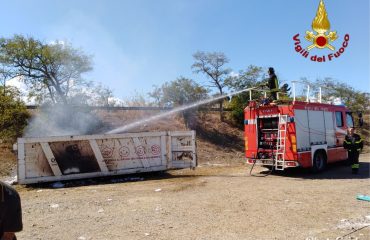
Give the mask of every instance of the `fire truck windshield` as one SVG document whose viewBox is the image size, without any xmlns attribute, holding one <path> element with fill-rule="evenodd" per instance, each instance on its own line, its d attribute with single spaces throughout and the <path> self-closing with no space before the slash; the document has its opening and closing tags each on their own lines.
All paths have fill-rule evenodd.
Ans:
<svg viewBox="0 0 370 240">
<path fill-rule="evenodd" d="M 347 127 L 354 127 L 353 119 L 352 114 L 351 112 L 347 112 L 346 115 L 346 119 Z"/>
</svg>

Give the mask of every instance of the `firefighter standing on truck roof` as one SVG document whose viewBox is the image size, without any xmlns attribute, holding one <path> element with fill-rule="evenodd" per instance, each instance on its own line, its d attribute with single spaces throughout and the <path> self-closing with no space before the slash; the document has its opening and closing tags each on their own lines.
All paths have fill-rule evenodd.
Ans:
<svg viewBox="0 0 370 240">
<path fill-rule="evenodd" d="M 22 221 L 21 202 L 19 195 L 15 189 L 8 185 L 0 181 L 0 240 L 16 240 L 15 232 L 21 231 L 23 227 Z"/>
<path fill-rule="evenodd" d="M 357 174 L 359 169 L 359 154 L 363 147 L 363 141 L 359 135 L 355 133 L 354 132 L 354 128 L 348 128 L 347 133 L 348 133 L 345 137 L 343 147 L 348 150 L 348 159 L 351 163 L 352 171 L 353 174 Z"/>
<path fill-rule="evenodd" d="M 279 86 L 278 79 L 275 73 L 274 68 L 270 67 L 269 66 L 268 73 L 269 75 L 268 82 L 267 84 L 270 90 L 272 100 L 277 100 L 277 94 L 279 91 Z"/>
</svg>

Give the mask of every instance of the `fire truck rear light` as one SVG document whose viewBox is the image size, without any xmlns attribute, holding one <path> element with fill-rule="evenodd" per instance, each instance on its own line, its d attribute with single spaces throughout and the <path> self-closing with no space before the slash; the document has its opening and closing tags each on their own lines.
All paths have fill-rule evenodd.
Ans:
<svg viewBox="0 0 370 240">
<path fill-rule="evenodd" d="M 296 137 L 295 135 L 291 135 L 291 142 L 292 146 L 292 150 L 295 154 L 297 152 Z"/>
<path fill-rule="evenodd" d="M 286 164 L 285 165 L 290 167 L 294 167 L 300 165 L 298 163 L 294 161 L 289 161 L 291 162 L 286 162 Z"/>
<path fill-rule="evenodd" d="M 296 145 L 292 145 L 292 151 L 295 153 L 297 153 L 297 149 Z"/>
</svg>

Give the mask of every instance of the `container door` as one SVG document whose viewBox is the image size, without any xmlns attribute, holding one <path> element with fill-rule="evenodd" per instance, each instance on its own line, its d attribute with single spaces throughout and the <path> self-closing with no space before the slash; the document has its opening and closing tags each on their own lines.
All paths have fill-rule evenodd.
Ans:
<svg viewBox="0 0 370 240">
<path fill-rule="evenodd" d="M 308 114 L 307 110 L 297 110 L 297 108 L 294 112 L 296 130 L 296 134 L 297 148 L 298 152 L 302 151 L 306 151 L 310 149 L 309 129 Z"/>
<path fill-rule="evenodd" d="M 192 168 L 197 166 L 196 146 L 195 137 L 195 131 L 170 131 L 169 134 L 169 158 L 168 167 L 169 169 L 184 168 Z"/>
</svg>

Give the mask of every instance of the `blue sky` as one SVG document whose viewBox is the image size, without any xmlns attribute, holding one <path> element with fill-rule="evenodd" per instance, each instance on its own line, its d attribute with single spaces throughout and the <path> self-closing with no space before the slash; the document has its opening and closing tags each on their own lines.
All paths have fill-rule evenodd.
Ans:
<svg viewBox="0 0 370 240">
<path fill-rule="evenodd" d="M 350 35 L 349 45 L 343 55 L 331 62 L 317 63 L 304 58 L 294 51 L 293 36 L 299 32 L 303 47 L 310 45 L 304 38 L 305 30 L 311 30 L 311 23 L 316 13 L 319 0 L 159 0 L 133 0 L 129 1 L 121 0 L 98 1 L 90 0 L 37 0 L 21 1 L 17 0 L 7 1 L 0 0 L 2 12 L 0 16 L 1 36 L 8 37 L 14 34 L 22 34 L 35 37 L 47 42 L 58 39 L 71 42 L 73 46 L 82 48 L 87 54 L 93 55 L 94 70 L 86 76 L 87 79 L 100 82 L 114 90 L 114 96 L 121 98 L 132 96 L 135 90 L 139 93 L 144 94 L 151 90 L 154 84 L 158 85 L 175 79 L 180 76 L 189 77 L 201 83 L 206 81 L 205 76 L 193 74 L 191 68 L 193 61 L 192 54 L 198 50 L 224 52 L 231 61 L 227 66 L 236 72 L 252 64 L 266 68 L 273 65 L 281 82 L 288 82 L 305 77 L 312 80 L 319 78 L 330 77 L 349 84 L 356 89 L 370 92 L 369 80 L 370 76 L 369 45 L 369 0 L 350 1 L 346 0 L 324 0 L 331 25 L 331 30 L 336 30 L 340 38 L 331 44 L 339 48 L 346 33 Z M 313 49 L 310 54 L 327 55 L 331 51 Z"/>
</svg>

